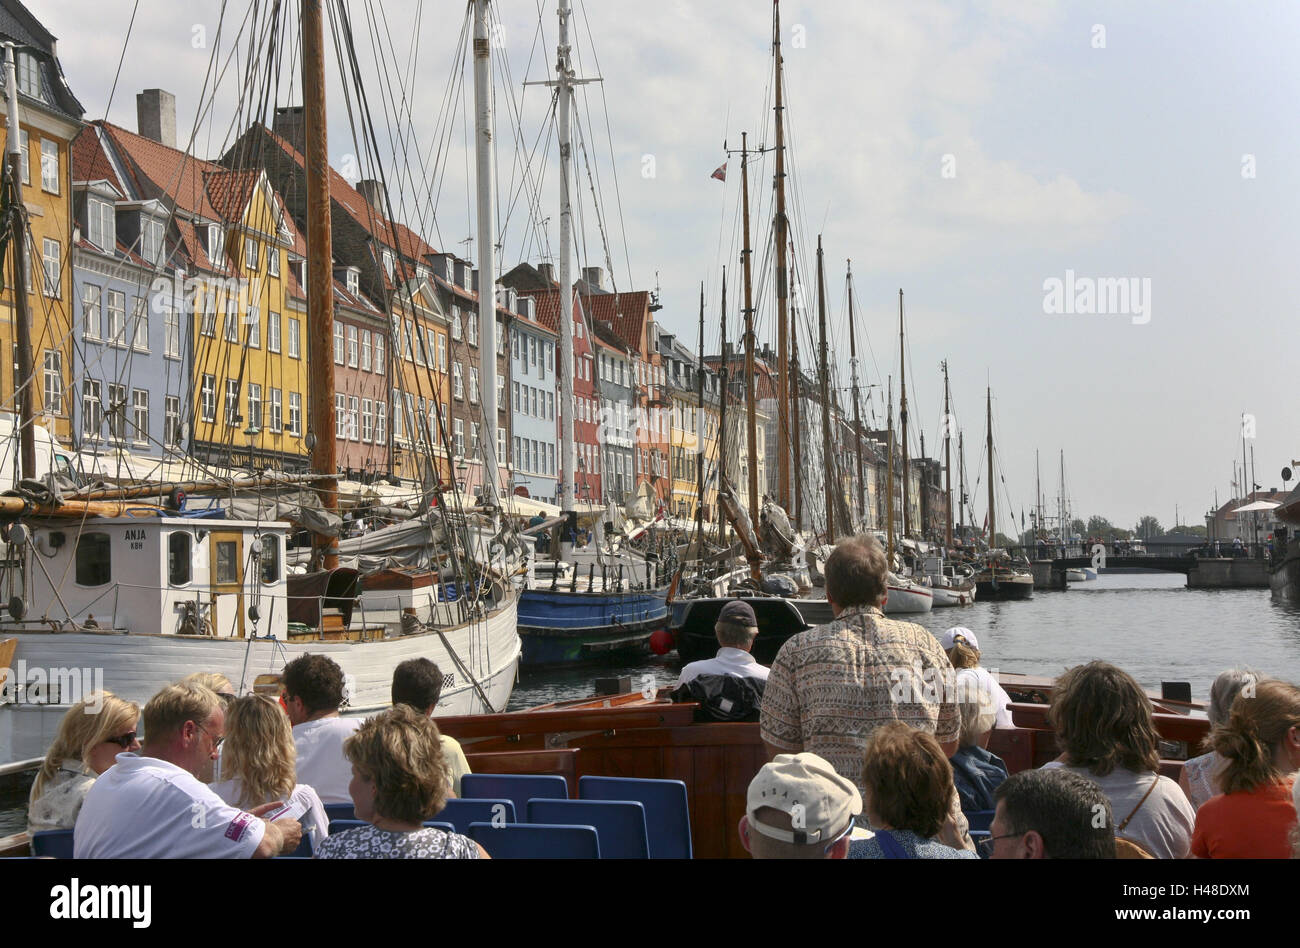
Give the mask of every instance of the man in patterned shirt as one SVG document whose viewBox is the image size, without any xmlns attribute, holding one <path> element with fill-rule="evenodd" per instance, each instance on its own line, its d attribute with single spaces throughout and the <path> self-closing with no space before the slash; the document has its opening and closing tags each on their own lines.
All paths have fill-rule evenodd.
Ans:
<svg viewBox="0 0 1300 948">
<path fill-rule="evenodd" d="M 934 735 L 947 756 L 957 751 L 960 723 L 951 664 L 933 636 L 923 626 L 884 618 L 881 608 L 887 593 L 888 566 L 884 550 L 872 536 L 858 536 L 841 541 L 825 564 L 825 589 L 835 620 L 791 637 L 782 647 L 772 664 L 762 704 L 761 732 L 768 754 L 811 752 L 821 756 L 864 793 L 863 756 L 868 735 L 879 725 L 895 719 Z M 952 824 L 941 837 L 947 843 L 972 848 L 954 791 Z"/>
</svg>

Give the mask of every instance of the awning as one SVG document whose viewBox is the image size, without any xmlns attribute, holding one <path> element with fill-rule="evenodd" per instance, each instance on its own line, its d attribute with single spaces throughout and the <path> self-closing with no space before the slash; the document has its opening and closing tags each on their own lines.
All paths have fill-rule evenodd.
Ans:
<svg viewBox="0 0 1300 948">
<path fill-rule="evenodd" d="M 1266 500 L 1261 500 L 1238 507 L 1231 511 L 1232 514 L 1260 511 L 1266 511 L 1273 510 L 1282 505 L 1280 503 Z"/>
<path fill-rule="evenodd" d="M 502 508 L 505 513 L 516 516 L 531 516 L 556 517 L 563 513 L 558 506 L 537 500 L 516 495 L 508 495 L 502 498 Z"/>
</svg>

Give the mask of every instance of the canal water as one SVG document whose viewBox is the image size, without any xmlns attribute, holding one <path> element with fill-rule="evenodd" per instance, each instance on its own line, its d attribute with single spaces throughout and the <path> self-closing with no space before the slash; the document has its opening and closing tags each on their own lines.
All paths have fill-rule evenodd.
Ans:
<svg viewBox="0 0 1300 948">
<path fill-rule="evenodd" d="M 1103 574 L 1098 580 L 1073 585 L 1065 592 L 1038 591 L 1030 602 L 979 603 L 906 618 L 936 633 L 960 624 L 976 632 L 984 666 L 993 670 L 1054 677 L 1070 666 L 1095 659 L 1107 660 L 1129 671 L 1144 687 L 1158 692 L 1162 681 L 1190 681 L 1194 698 L 1204 700 L 1217 673 L 1232 666 L 1250 666 L 1265 674 L 1300 682 L 1300 607 L 1274 602 L 1267 590 L 1187 590 L 1184 576 L 1172 574 Z M 630 676 L 639 691 L 647 675 L 660 687 L 675 684 L 680 664 L 673 655 L 626 666 L 525 675 L 517 685 L 507 710 L 519 710 L 547 702 L 589 696 L 595 677 Z M 0 797 L 0 836 L 24 829 L 25 796 L 19 793 Z"/>
</svg>

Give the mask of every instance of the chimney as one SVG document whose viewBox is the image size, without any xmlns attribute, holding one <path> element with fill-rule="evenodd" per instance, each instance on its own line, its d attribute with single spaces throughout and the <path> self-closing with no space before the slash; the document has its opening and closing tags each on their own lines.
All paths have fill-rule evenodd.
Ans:
<svg viewBox="0 0 1300 948">
<path fill-rule="evenodd" d="M 386 220 L 386 192 L 383 184 L 376 179 L 362 179 L 356 183 L 356 189 L 381 216 Z"/>
<path fill-rule="evenodd" d="M 273 131 L 287 142 L 301 154 L 305 154 L 305 119 L 303 105 L 276 108 L 273 123 Z"/>
<path fill-rule="evenodd" d="M 599 267 L 585 267 L 582 272 L 584 281 L 596 289 L 603 289 L 603 268 Z"/>
<path fill-rule="evenodd" d="M 147 89 L 137 95 L 137 111 L 138 133 L 142 136 L 171 148 L 176 148 L 176 111 L 174 95 L 162 89 Z"/>
<path fill-rule="evenodd" d="M 536 267 L 539 275 L 545 286 L 549 288 L 550 284 L 554 282 L 554 268 L 552 263 L 541 263 Z"/>
</svg>

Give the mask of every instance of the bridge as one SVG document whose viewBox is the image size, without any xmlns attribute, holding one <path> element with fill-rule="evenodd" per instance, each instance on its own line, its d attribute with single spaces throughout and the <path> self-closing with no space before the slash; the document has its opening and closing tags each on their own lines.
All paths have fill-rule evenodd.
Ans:
<svg viewBox="0 0 1300 948">
<path fill-rule="evenodd" d="M 1244 556 L 1212 558 L 1197 557 L 1188 555 L 1176 556 L 1133 555 L 1119 556 L 1107 554 L 1101 566 L 1102 570 L 1135 569 L 1163 572 L 1182 573 L 1188 577 L 1187 588 L 1221 589 L 1232 588 L 1269 588 L 1268 560 Z M 1066 587 L 1065 570 L 1093 566 L 1093 557 L 1085 555 L 1037 560 L 1032 563 L 1036 589 L 1061 589 Z"/>
<path fill-rule="evenodd" d="M 1101 562 L 1101 568 L 1109 570 L 1138 568 L 1155 571 L 1189 574 L 1197 569 L 1198 559 L 1190 556 L 1164 556 L 1138 555 L 1116 556 L 1107 554 Z M 1053 570 L 1061 570 L 1094 567 L 1094 556 L 1082 556 L 1058 558 L 1050 560 Z"/>
</svg>

